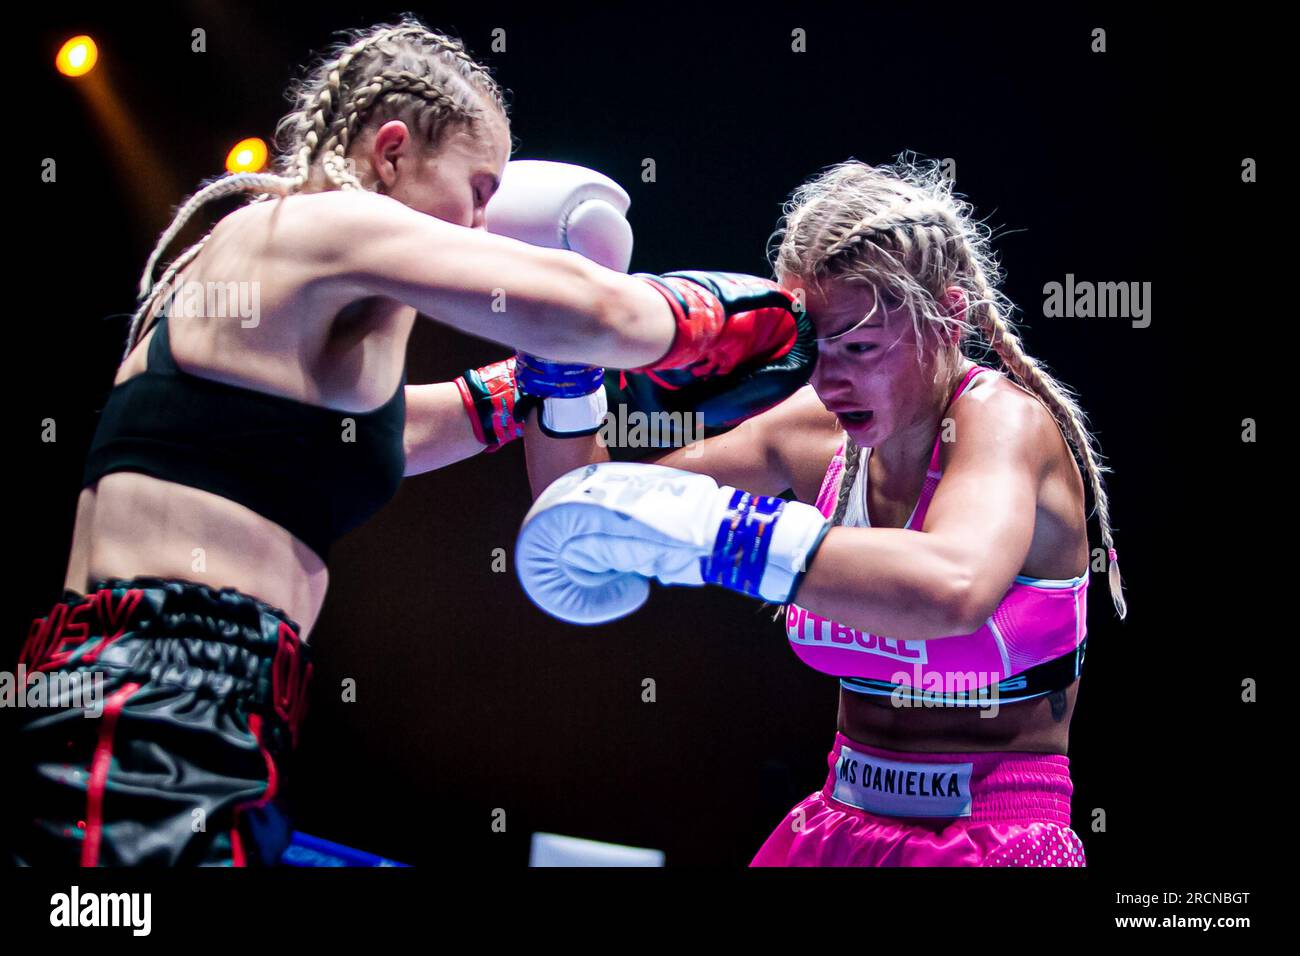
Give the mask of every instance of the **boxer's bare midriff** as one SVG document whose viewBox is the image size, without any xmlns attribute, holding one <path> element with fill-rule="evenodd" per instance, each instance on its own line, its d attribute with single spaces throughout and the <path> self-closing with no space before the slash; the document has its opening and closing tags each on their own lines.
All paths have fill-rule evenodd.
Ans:
<svg viewBox="0 0 1300 956">
<path fill-rule="evenodd" d="M 80 494 L 65 588 L 84 594 L 94 581 L 115 578 L 156 577 L 182 579 L 219 588 L 230 587 L 280 609 L 300 625 L 305 640 L 318 618 L 328 585 L 328 571 L 318 555 L 283 528 L 243 506 L 209 492 L 131 472 L 109 473 Z"/>
<path fill-rule="evenodd" d="M 1018 703 L 978 707 L 899 707 L 888 698 L 870 697 L 841 689 L 837 729 L 846 737 L 871 746 L 901 752 L 956 753 L 1006 751 L 1065 754 L 1068 748 L 1068 731 L 1078 689 L 1077 681 L 1054 700 L 1049 696 Z"/>
</svg>

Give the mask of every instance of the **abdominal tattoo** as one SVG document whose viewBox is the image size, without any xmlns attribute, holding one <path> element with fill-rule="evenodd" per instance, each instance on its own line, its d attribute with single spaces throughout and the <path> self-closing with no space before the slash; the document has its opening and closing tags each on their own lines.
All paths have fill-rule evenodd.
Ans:
<svg viewBox="0 0 1300 956">
<path fill-rule="evenodd" d="M 1056 722 L 1060 722 L 1063 718 L 1066 711 L 1067 702 L 1066 697 L 1066 692 L 1062 690 L 1051 692 L 1048 696 L 1050 703 L 1053 718 Z"/>
</svg>

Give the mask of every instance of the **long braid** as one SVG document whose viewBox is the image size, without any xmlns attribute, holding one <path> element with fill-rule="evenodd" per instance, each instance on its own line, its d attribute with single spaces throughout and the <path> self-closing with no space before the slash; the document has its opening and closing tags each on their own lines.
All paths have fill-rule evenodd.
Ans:
<svg viewBox="0 0 1300 956">
<path fill-rule="evenodd" d="M 845 439 L 845 464 L 842 471 L 835 507 L 831 519 L 831 526 L 841 526 L 844 520 L 852 488 L 856 481 L 861 467 L 861 450 L 854 439 L 846 433 Z"/>
<path fill-rule="evenodd" d="M 1086 425 L 1086 416 L 1068 388 L 1045 371 L 1038 360 L 1026 353 L 1019 337 L 994 304 L 987 301 L 974 309 L 974 316 L 984 338 L 996 353 L 1004 366 L 1020 384 L 1037 396 L 1050 411 L 1082 463 L 1090 486 L 1103 542 L 1107 550 L 1108 584 L 1112 600 L 1121 619 L 1126 618 L 1127 608 L 1111 523 L 1108 494 L 1101 476 L 1108 470 Z"/>
<path fill-rule="evenodd" d="M 130 323 L 124 356 L 134 348 L 174 277 L 195 258 L 210 236 L 210 231 L 173 261 L 155 287 L 153 275 L 165 252 L 194 215 L 209 202 L 239 193 L 251 194 L 255 203 L 300 192 L 311 182 L 313 166 L 319 162 L 328 189 L 359 190 L 366 187 L 347 166 L 346 154 L 361 123 L 390 97 L 406 98 L 393 107 L 395 115 L 405 105 L 417 125 L 430 119 L 429 142 L 438 142 L 444 130 L 456 121 L 470 126 L 483 117 L 483 99 L 504 117 L 507 109 L 502 91 L 487 69 L 472 58 L 459 41 L 428 29 L 417 20 L 409 19 L 392 26 L 380 26 L 353 36 L 352 41 L 335 49 L 296 90 L 297 108 L 277 123 L 277 138 L 282 144 L 277 173 L 235 173 L 210 181 L 181 205 L 151 251 L 138 286 L 139 304 Z M 349 82 L 349 71 L 370 74 L 360 83 Z"/>
<path fill-rule="evenodd" d="M 172 222 L 159 238 L 147 262 L 139 282 L 138 293 L 140 304 L 133 316 L 128 332 L 124 358 L 138 342 L 144 323 L 159 295 L 150 295 L 154 288 L 153 273 L 164 252 L 198 209 L 211 201 L 237 193 L 255 190 L 265 193 L 286 194 L 293 188 L 285 178 L 271 174 L 241 173 L 226 176 L 210 183 L 192 196 L 180 207 Z M 171 280 L 183 265 L 190 262 L 210 236 L 210 232 L 176 258 L 158 284 L 159 293 L 165 293 Z"/>
<path fill-rule="evenodd" d="M 775 273 L 799 277 L 815 285 L 829 279 L 866 283 L 878 292 L 883 288 L 899 299 L 912 315 L 918 341 L 936 344 L 936 380 L 950 371 L 954 350 L 943 346 L 957 332 L 966 351 L 981 346 L 994 354 L 1019 385 L 1037 397 L 1050 412 L 1086 473 L 1107 552 L 1109 590 L 1119 617 L 1127 613 L 1111 523 L 1109 499 L 1101 476 L 1107 471 L 1083 412 L 1070 390 L 1025 351 L 1008 317 L 1015 308 L 998 288 L 1002 277 L 985 225 L 973 219 L 971 205 L 954 194 L 938 163 L 920 165 L 904 154 L 894 166 L 872 167 L 854 160 L 832 167 L 797 190 L 785 207 L 783 221 L 773 237 L 772 258 Z M 833 522 L 842 522 L 860 458 L 851 437 L 846 443 L 846 464 Z M 954 313 L 937 305 L 947 288 L 960 287 L 966 295 L 966 309 Z"/>
<path fill-rule="evenodd" d="M 831 517 L 830 522 L 833 527 L 842 525 L 846 512 L 849 499 L 861 467 L 861 449 L 853 438 L 846 433 L 844 450 L 845 464 L 842 470 L 837 495 L 836 504 Z M 779 605 L 771 620 L 777 621 L 786 611 L 786 605 Z M 769 606 L 765 601 L 763 608 Z"/>
<path fill-rule="evenodd" d="M 133 317 L 128 338 L 127 354 L 141 335 L 149 329 L 145 323 L 156 314 L 163 298 L 171 293 L 173 280 L 196 257 L 210 237 L 210 232 L 193 244 L 173 261 L 158 282 L 153 285 L 149 294 L 143 300 Z"/>
</svg>

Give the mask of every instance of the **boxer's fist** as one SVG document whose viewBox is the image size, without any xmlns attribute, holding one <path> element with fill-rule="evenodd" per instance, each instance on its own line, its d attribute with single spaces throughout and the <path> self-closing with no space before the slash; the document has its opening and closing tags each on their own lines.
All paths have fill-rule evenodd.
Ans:
<svg viewBox="0 0 1300 956">
<path fill-rule="evenodd" d="M 647 600 L 651 577 L 665 584 L 690 585 L 715 584 L 782 604 L 790 598 L 829 525 L 816 507 L 748 493 L 718 484 L 708 476 L 656 465 L 609 462 L 584 466 L 561 476 L 544 491 L 526 515 L 516 545 L 516 568 L 525 591 L 537 605 L 555 617 L 574 623 L 593 624 L 608 622 L 635 611 Z"/>
<path fill-rule="evenodd" d="M 480 368 L 467 370 L 454 380 L 476 438 L 491 454 L 523 434 L 522 424 L 537 400 L 521 393 L 516 381 L 516 359 L 512 357 Z"/>
<path fill-rule="evenodd" d="M 624 216 L 631 201 L 619 184 L 597 172 L 575 165 L 535 160 L 520 160 L 507 163 L 500 186 L 487 207 L 486 230 L 543 247 L 574 251 L 607 268 L 626 272 L 632 252 L 632 232 Z M 569 437 L 593 434 L 601 426 L 607 407 L 603 384 L 603 368 L 578 364 L 554 362 L 541 357 L 518 353 L 518 382 L 523 393 L 543 399 L 539 424 L 544 433 L 552 437 Z"/>
<path fill-rule="evenodd" d="M 696 271 L 681 271 L 661 275 L 637 274 L 652 286 L 667 300 L 677 326 L 671 349 L 654 364 L 634 371 L 687 370 L 694 379 L 727 375 L 743 364 L 779 360 L 798 345 L 810 375 L 816 347 L 808 324 L 801 330 L 799 319 L 807 316 L 796 310 L 793 294 L 771 280 L 735 273 Z"/>
<path fill-rule="evenodd" d="M 500 186 L 488 204 L 486 211 L 486 231 L 548 248 L 572 250 L 607 268 L 626 272 L 631 259 L 633 235 L 625 216 L 630 203 L 630 197 L 616 182 L 600 173 L 575 165 L 539 160 L 517 160 L 507 163 Z"/>
</svg>

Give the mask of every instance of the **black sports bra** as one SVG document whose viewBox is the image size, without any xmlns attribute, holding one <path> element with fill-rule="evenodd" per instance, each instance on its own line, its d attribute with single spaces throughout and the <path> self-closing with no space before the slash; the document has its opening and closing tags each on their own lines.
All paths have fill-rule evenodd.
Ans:
<svg viewBox="0 0 1300 956">
<path fill-rule="evenodd" d="M 208 491 L 243 505 L 288 530 L 324 560 L 333 541 L 364 522 L 394 496 L 404 472 L 405 372 L 396 393 L 381 407 L 365 414 L 339 411 L 186 373 L 173 360 L 165 317 L 160 319 L 148 349 L 146 370 L 111 389 L 90 447 L 83 478 L 83 488 L 112 472 L 130 471 Z"/>
</svg>

